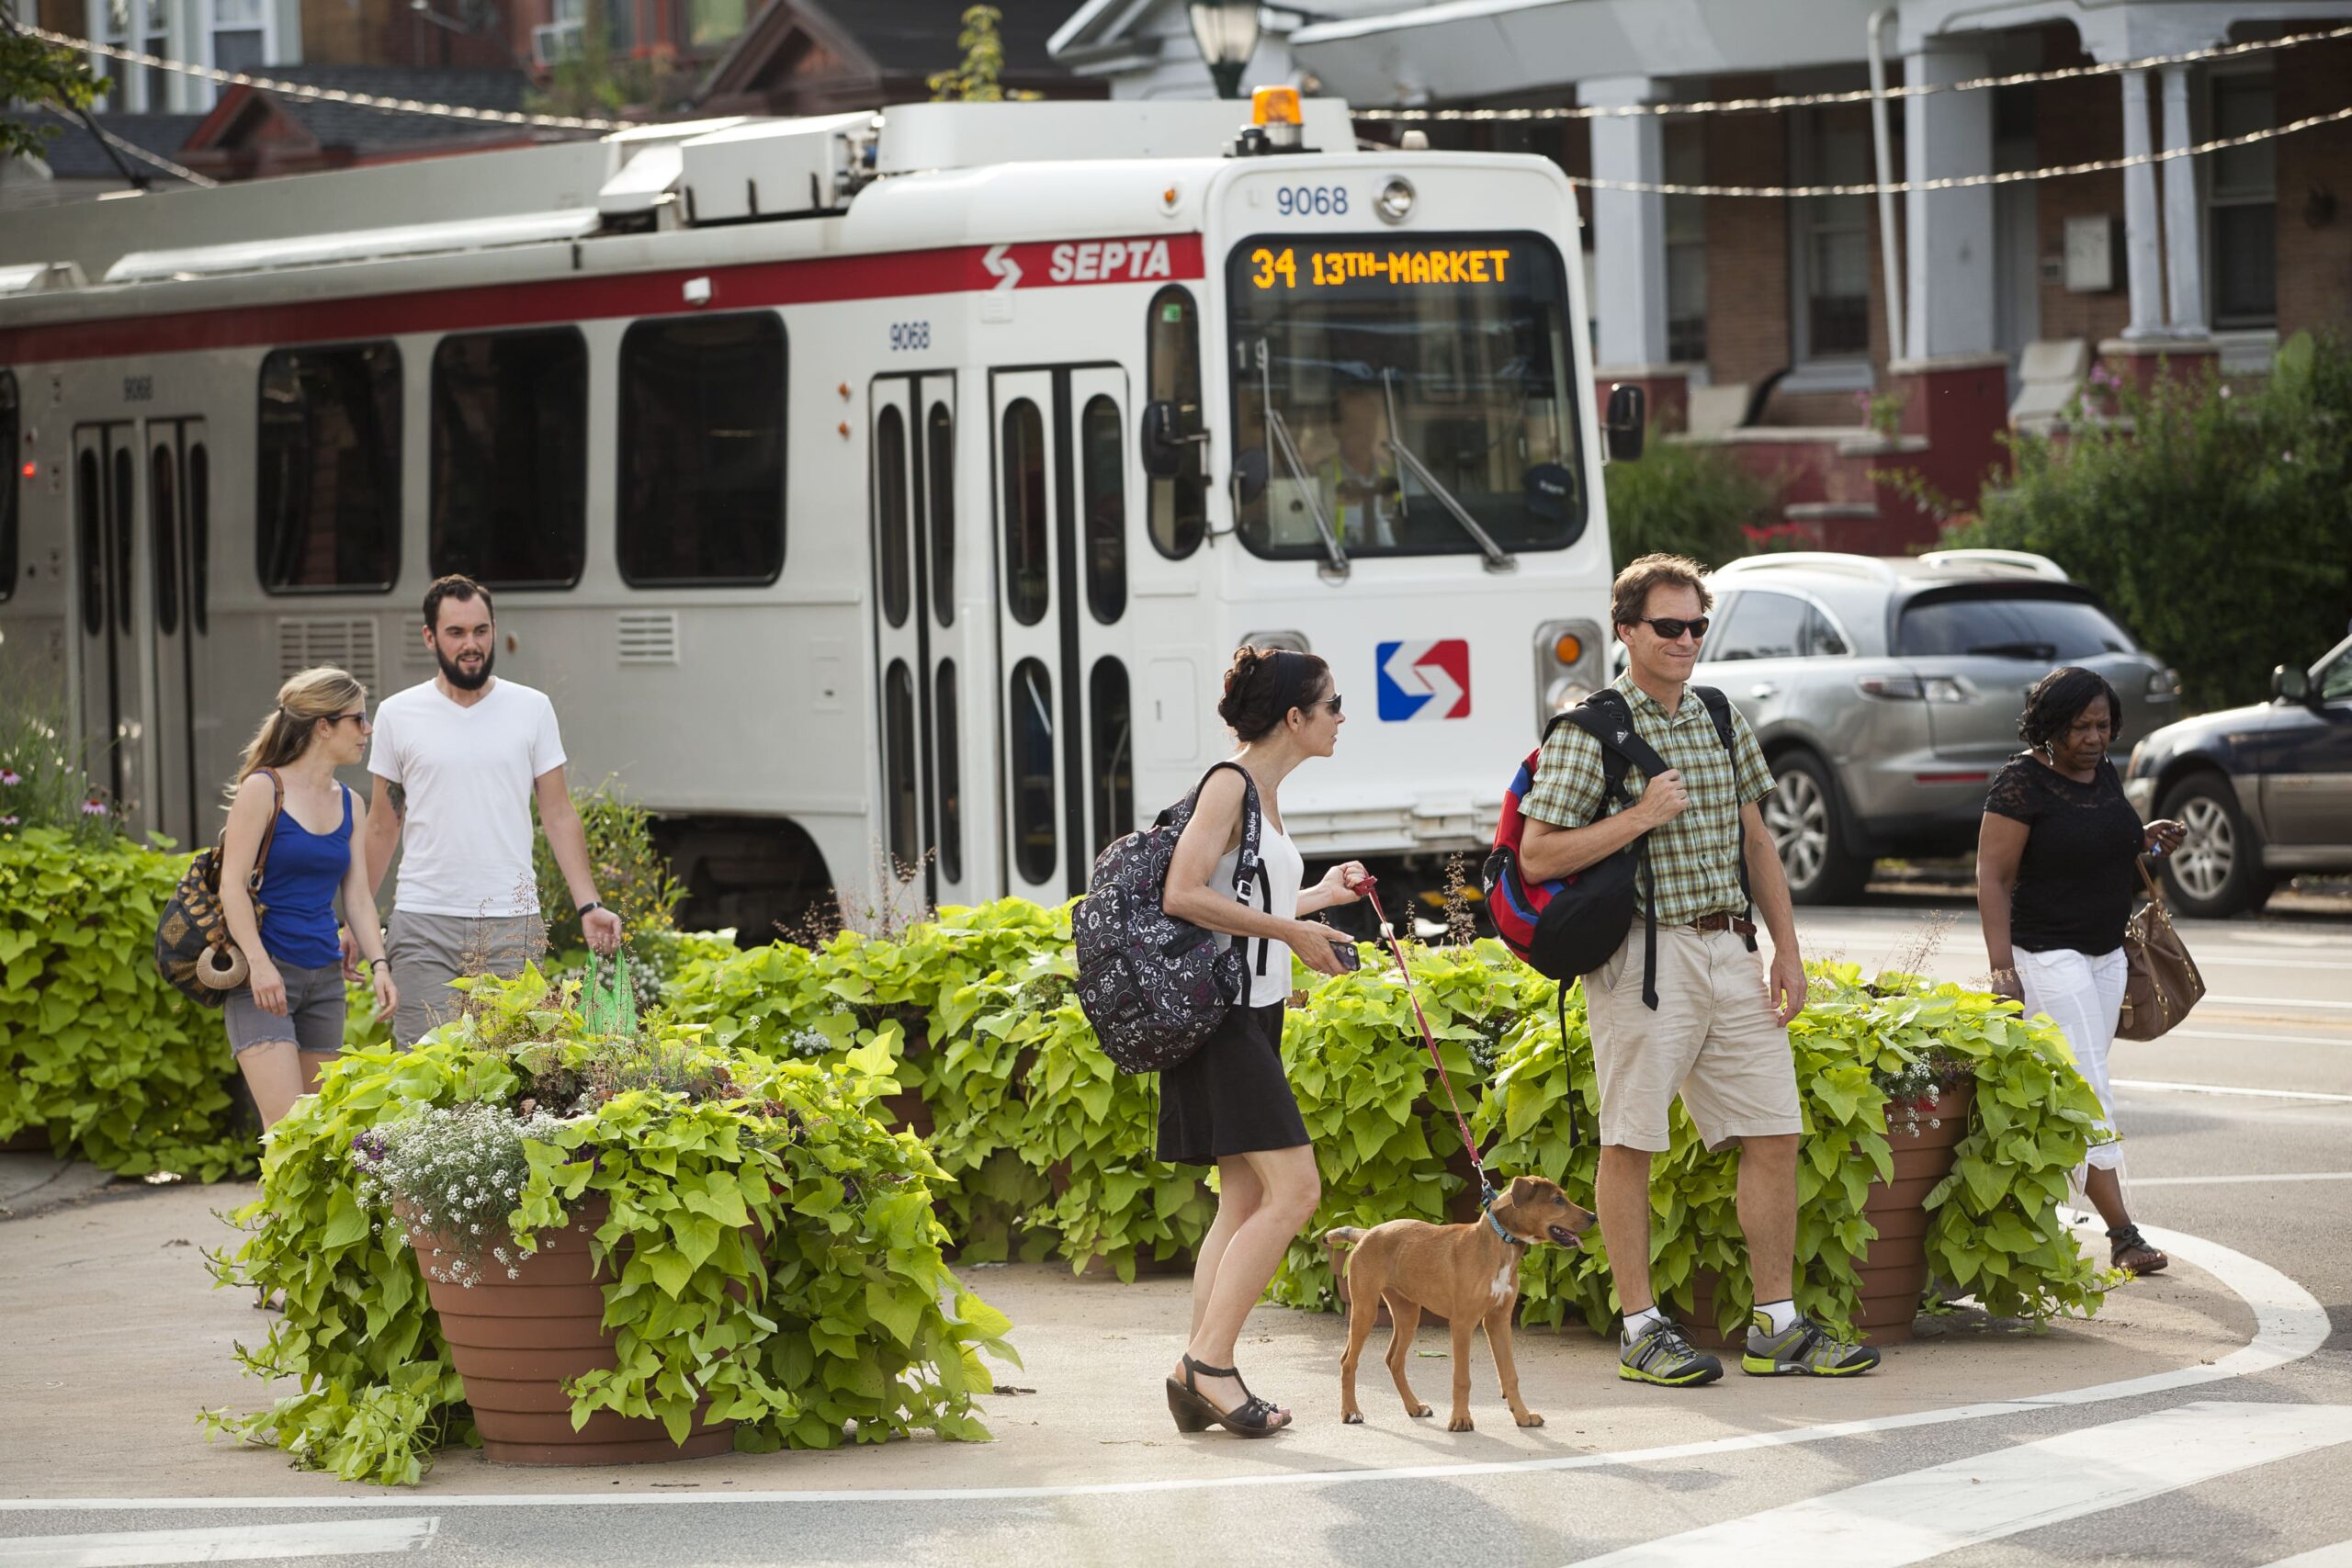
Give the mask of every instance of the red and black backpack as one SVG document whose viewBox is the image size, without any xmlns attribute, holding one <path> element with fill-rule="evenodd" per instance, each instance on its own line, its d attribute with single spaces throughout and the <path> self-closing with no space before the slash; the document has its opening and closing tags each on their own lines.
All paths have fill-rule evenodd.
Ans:
<svg viewBox="0 0 2352 1568">
<path fill-rule="evenodd" d="M 1482 871 L 1482 885 L 1498 936 L 1514 953 L 1546 976 L 1565 984 L 1603 966 L 1623 944 L 1640 904 L 1654 908 L 1645 834 L 1605 859 L 1561 879 L 1531 883 L 1520 871 L 1518 857 L 1524 829 L 1523 801 L 1533 786 L 1544 750 L 1542 741 L 1520 766 L 1505 794 L 1493 848 Z M 1615 688 L 1604 688 L 1548 722 L 1544 740 L 1561 724 L 1573 724 L 1591 736 L 1603 750 L 1604 789 L 1594 821 L 1633 798 L 1622 781 L 1629 765 L 1649 779 L 1668 770 L 1664 760 L 1635 732 L 1630 705 Z M 1735 733 L 1728 700 L 1714 687 L 1689 687 L 1705 705 L 1724 749 L 1736 756 Z M 1654 916 L 1645 925 L 1644 1001 L 1655 1010 L 1656 926 Z M 1744 856 L 1740 858 L 1743 897 L 1747 884 Z M 1636 899 L 1637 878 L 1646 897 Z"/>
</svg>

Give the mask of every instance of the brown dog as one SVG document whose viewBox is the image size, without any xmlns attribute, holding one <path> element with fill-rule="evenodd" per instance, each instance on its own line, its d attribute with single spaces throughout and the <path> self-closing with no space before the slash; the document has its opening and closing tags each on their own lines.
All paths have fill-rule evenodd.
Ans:
<svg viewBox="0 0 2352 1568">
<path fill-rule="evenodd" d="M 1426 1417 L 1433 1412 L 1416 1396 L 1406 1377 L 1406 1364 L 1423 1309 L 1442 1314 L 1452 1326 L 1453 1406 L 1447 1430 L 1463 1433 L 1475 1427 L 1469 1410 L 1472 1330 L 1483 1322 L 1505 1398 L 1520 1427 L 1540 1427 L 1544 1419 L 1522 1404 L 1511 1348 L 1511 1328 L 1519 1290 L 1519 1266 L 1528 1246 L 1541 1240 L 1574 1246 L 1595 1221 L 1593 1213 L 1570 1202 L 1556 1184 L 1544 1178 L 1520 1177 L 1472 1224 L 1441 1226 L 1405 1218 L 1365 1230 L 1345 1226 L 1326 1235 L 1353 1247 L 1347 1272 L 1351 1303 L 1349 1337 L 1341 1366 L 1343 1422 L 1362 1424 L 1354 1383 L 1361 1353 L 1375 1325 L 1378 1307 L 1385 1297 L 1395 1325 L 1386 1360 L 1408 1416 Z"/>
</svg>

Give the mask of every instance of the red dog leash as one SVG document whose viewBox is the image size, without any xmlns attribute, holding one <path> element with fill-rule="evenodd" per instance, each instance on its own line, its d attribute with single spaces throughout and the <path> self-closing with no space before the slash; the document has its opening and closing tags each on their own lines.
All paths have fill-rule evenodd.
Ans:
<svg viewBox="0 0 2352 1568">
<path fill-rule="evenodd" d="M 1420 1032 L 1457 1122 L 1461 1139 L 1473 1165 L 1483 1201 L 1494 1191 L 1485 1171 L 1476 1143 L 1456 1099 L 1434 1038 L 1419 1003 L 1401 948 L 1376 895 L 1376 879 L 1367 873 L 1354 888 L 1371 902 L 1384 938 L 1404 983 Z"/>
</svg>

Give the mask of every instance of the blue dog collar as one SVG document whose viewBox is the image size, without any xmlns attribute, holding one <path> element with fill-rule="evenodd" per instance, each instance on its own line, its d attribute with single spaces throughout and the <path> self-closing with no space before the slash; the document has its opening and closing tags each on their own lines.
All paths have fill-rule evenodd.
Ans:
<svg viewBox="0 0 2352 1568">
<path fill-rule="evenodd" d="M 1514 1235 L 1504 1227 L 1495 1214 L 1491 1201 L 1483 1212 L 1487 1224 L 1506 1243 L 1523 1247 L 1532 1244 L 1527 1239 Z"/>
</svg>

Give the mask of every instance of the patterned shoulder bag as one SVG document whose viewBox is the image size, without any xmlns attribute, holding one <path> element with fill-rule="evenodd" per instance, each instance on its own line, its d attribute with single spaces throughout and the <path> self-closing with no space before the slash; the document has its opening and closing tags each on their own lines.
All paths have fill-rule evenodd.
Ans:
<svg viewBox="0 0 2352 1568">
<path fill-rule="evenodd" d="M 155 961 L 164 978 L 188 998 L 209 1009 L 224 1006 L 227 993 L 247 983 L 249 964 L 230 935 L 220 898 L 220 883 L 225 841 L 225 825 L 220 840 L 196 854 L 164 908 L 155 931 Z M 283 784 L 275 769 L 263 769 L 273 785 L 273 807 L 248 883 L 257 925 L 266 909 L 259 897 L 284 798 Z"/>
</svg>

